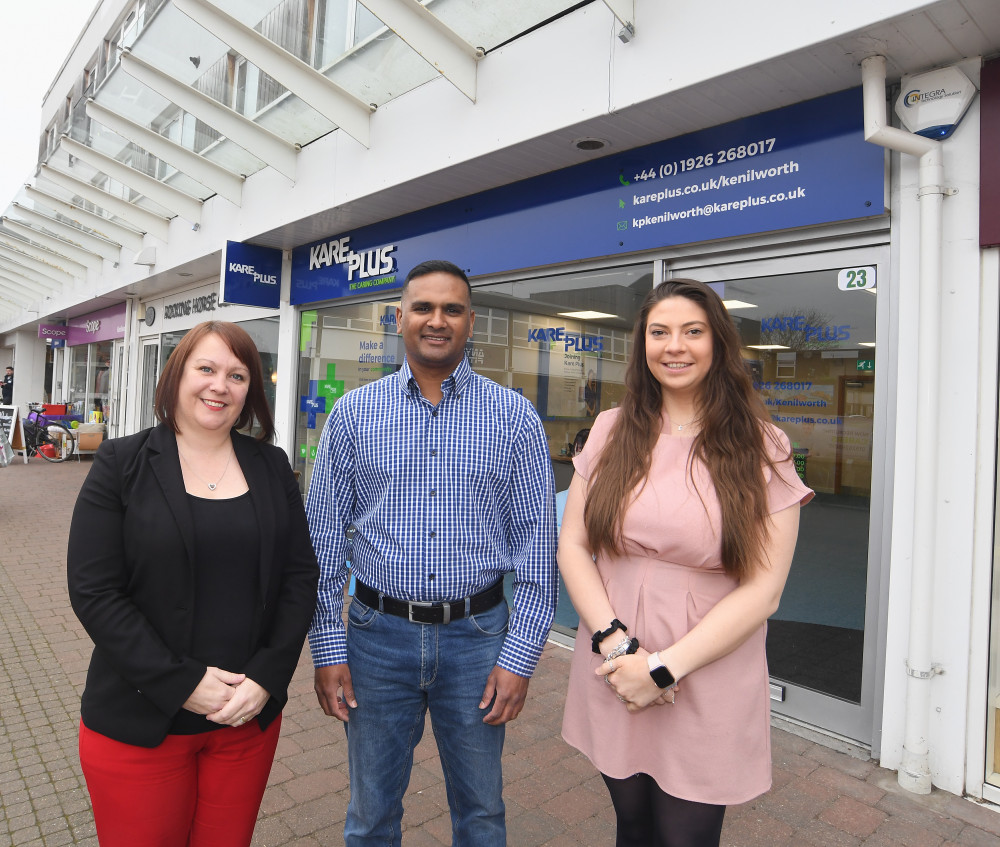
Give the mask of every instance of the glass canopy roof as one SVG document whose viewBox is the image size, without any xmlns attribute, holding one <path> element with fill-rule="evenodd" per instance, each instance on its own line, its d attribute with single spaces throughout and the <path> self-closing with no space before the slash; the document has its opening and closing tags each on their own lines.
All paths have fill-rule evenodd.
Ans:
<svg viewBox="0 0 1000 847">
<path fill-rule="evenodd" d="M 106 37 L 105 48 L 86 68 L 84 94 L 45 137 L 38 185 L 21 191 L 6 214 L 14 224 L 0 223 L 0 250 L 16 251 L 0 260 L 20 264 L 20 251 L 36 256 L 43 278 L 51 265 L 79 278 L 81 266 L 65 260 L 72 250 L 60 241 L 94 252 L 94 235 L 112 244 L 135 244 L 143 232 L 153 232 L 177 214 L 196 219 L 200 202 L 217 193 L 206 173 L 214 167 L 235 183 L 271 164 L 291 178 L 296 150 L 340 127 L 368 145 L 367 132 L 355 130 L 377 107 L 441 75 L 474 98 L 475 63 L 499 46 L 580 5 L 579 0 L 422 0 L 419 7 L 407 0 L 223 0 L 135 0 Z M 457 51 L 471 86 L 450 72 Z M 254 55 L 258 63 L 248 61 L 234 44 Z M 293 90 L 278 82 L 260 64 L 286 81 Z M 348 122 L 330 119 L 339 108 Z M 12 307 L 0 289 L 0 306 Z M 163 147 L 149 131 L 171 143 Z"/>
</svg>

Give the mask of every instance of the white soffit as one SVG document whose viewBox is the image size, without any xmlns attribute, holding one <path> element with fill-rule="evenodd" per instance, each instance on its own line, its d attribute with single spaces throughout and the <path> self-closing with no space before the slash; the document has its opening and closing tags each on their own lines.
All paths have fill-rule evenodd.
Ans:
<svg viewBox="0 0 1000 847">
<path fill-rule="evenodd" d="M 234 173 L 150 129 L 139 125 L 90 99 L 86 105 L 86 112 L 88 116 L 167 163 L 175 167 L 193 179 L 237 205 L 241 204 L 244 177 Z"/>
<path fill-rule="evenodd" d="M 363 5 L 367 8 L 418 54 L 475 103 L 476 97 L 476 84 L 477 62 L 482 55 L 481 51 L 461 38 L 456 32 L 446 25 L 417 0 L 362 0 Z"/>
<path fill-rule="evenodd" d="M 39 172 L 41 177 L 74 194 L 78 195 L 126 221 L 144 233 L 148 233 L 164 241 L 168 240 L 169 220 L 115 196 L 95 186 L 48 165 L 42 165 Z"/>
<path fill-rule="evenodd" d="M 370 125 L 371 107 L 295 56 L 280 47 L 263 35 L 232 17 L 207 0 L 174 0 L 174 6 L 298 96 L 364 146 L 370 147 Z"/>
<path fill-rule="evenodd" d="M 277 135 L 185 84 L 147 63 L 127 50 L 122 53 L 120 61 L 123 70 L 143 84 L 218 131 L 231 141 L 259 158 L 294 182 L 298 148 Z"/>
</svg>

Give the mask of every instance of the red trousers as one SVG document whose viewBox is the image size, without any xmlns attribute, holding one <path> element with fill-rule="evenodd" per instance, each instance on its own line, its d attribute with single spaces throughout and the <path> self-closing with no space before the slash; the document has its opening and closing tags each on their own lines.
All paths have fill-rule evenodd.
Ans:
<svg viewBox="0 0 1000 847">
<path fill-rule="evenodd" d="M 79 747 L 81 763 L 91 798 L 100 847 L 249 847 L 277 744 L 281 721 L 279 716 L 263 733 L 255 720 L 239 727 L 227 727 L 197 735 L 170 735 L 154 749 L 118 742 L 80 725 Z"/>
</svg>

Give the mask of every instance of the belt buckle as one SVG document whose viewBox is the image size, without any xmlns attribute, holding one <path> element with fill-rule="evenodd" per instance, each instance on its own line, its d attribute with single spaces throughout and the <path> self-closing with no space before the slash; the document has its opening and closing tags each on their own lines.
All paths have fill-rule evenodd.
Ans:
<svg viewBox="0 0 1000 847">
<path fill-rule="evenodd" d="M 415 607 L 422 608 L 433 608 L 439 606 L 443 609 L 443 618 L 441 623 L 446 624 L 450 622 L 451 605 L 449 601 L 440 604 L 431 602 L 420 602 L 412 601 L 408 603 L 408 621 L 424 625 L 430 625 L 431 622 L 427 622 L 414 619 L 413 614 Z"/>
</svg>

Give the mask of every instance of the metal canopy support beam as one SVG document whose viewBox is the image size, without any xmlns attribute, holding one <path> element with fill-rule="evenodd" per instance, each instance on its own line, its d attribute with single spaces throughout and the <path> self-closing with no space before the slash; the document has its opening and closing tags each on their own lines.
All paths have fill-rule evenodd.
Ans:
<svg viewBox="0 0 1000 847">
<path fill-rule="evenodd" d="M 115 196 L 95 186 L 48 165 L 40 165 L 40 176 L 58 186 L 89 201 L 122 218 L 143 232 L 151 234 L 163 241 L 168 241 L 169 223 L 168 219 Z"/>
<path fill-rule="evenodd" d="M 16 280 L 8 279 L 4 274 L 0 273 L 0 296 L 6 299 L 18 304 L 18 306 L 23 307 L 42 298 L 26 293 L 24 288 L 21 287 Z"/>
<path fill-rule="evenodd" d="M 32 269 L 46 278 L 52 280 L 51 287 L 60 288 L 65 284 L 72 284 L 74 278 L 71 273 L 57 266 L 50 264 L 46 259 L 35 257 L 34 252 L 30 253 L 20 249 L 21 242 L 11 244 L 13 240 L 0 237 L 0 256 L 4 257 L 16 265 L 22 265 Z"/>
<path fill-rule="evenodd" d="M 106 175 L 129 187 L 158 204 L 200 227 L 203 202 L 201 200 L 164 183 L 107 155 L 94 150 L 65 135 L 60 138 L 60 146 L 69 154 L 85 162 Z"/>
<path fill-rule="evenodd" d="M 32 269 L 23 264 L 19 264 L 5 256 L 0 256 L 0 272 L 6 273 L 8 276 L 15 275 L 29 288 L 43 292 L 62 291 L 63 284 L 55 281 Z"/>
<path fill-rule="evenodd" d="M 635 19 L 635 15 L 634 0 L 604 0 L 604 2 L 621 24 L 626 27 L 634 27 Z"/>
<path fill-rule="evenodd" d="M 125 50 L 120 57 L 121 68 L 131 76 L 226 136 L 231 141 L 259 158 L 293 181 L 295 177 L 298 148 L 270 131 L 147 63 Z"/>
<path fill-rule="evenodd" d="M 21 260 L 10 258 L 6 255 L 0 255 L 0 273 L 4 273 L 11 277 L 16 277 L 20 281 L 24 283 L 24 287 L 43 294 L 47 297 L 54 292 L 63 290 L 63 283 L 55 282 L 48 277 L 28 267 L 27 263 Z"/>
<path fill-rule="evenodd" d="M 229 15 L 207 0 L 174 0 L 174 6 L 298 96 L 364 146 L 370 147 L 370 123 L 371 107 L 310 66 L 259 33 Z"/>
<path fill-rule="evenodd" d="M 87 274 L 87 268 L 71 259 L 44 248 L 30 244 L 17 237 L 0 231 L 0 244 L 12 251 L 17 251 L 40 262 L 66 274 L 73 278 L 85 279 Z"/>
<path fill-rule="evenodd" d="M 69 224 L 43 214 L 14 201 L 12 205 L 14 212 L 34 225 L 44 227 L 57 234 L 61 237 L 111 261 L 117 263 L 120 259 L 121 245 L 80 229 Z"/>
<path fill-rule="evenodd" d="M 33 186 L 24 185 L 25 195 L 34 202 L 61 213 L 80 224 L 99 233 L 112 242 L 126 247 L 134 252 L 139 252 L 143 246 L 143 233 L 127 228 L 116 222 L 62 200 Z"/>
<path fill-rule="evenodd" d="M 0 275 L 8 280 L 9 284 L 17 286 L 20 290 L 29 294 L 37 298 L 47 298 L 53 296 L 58 289 L 53 289 L 40 286 L 33 282 L 18 271 L 16 267 L 0 266 Z"/>
<path fill-rule="evenodd" d="M 363 4 L 399 37 L 471 100 L 475 103 L 476 97 L 477 60 L 483 55 L 483 51 L 469 44 L 417 0 L 362 0 Z"/>
<path fill-rule="evenodd" d="M 90 99 L 86 104 L 86 114 L 93 119 L 162 160 L 175 167 L 186 175 L 237 205 L 241 205 L 244 178 L 146 127 L 141 126 Z"/>
<path fill-rule="evenodd" d="M 80 247 L 48 234 L 28 225 L 5 216 L 0 216 L 0 226 L 9 229 L 14 235 L 28 239 L 55 253 L 79 264 L 86 268 L 99 272 L 103 269 L 103 258 Z"/>
</svg>

